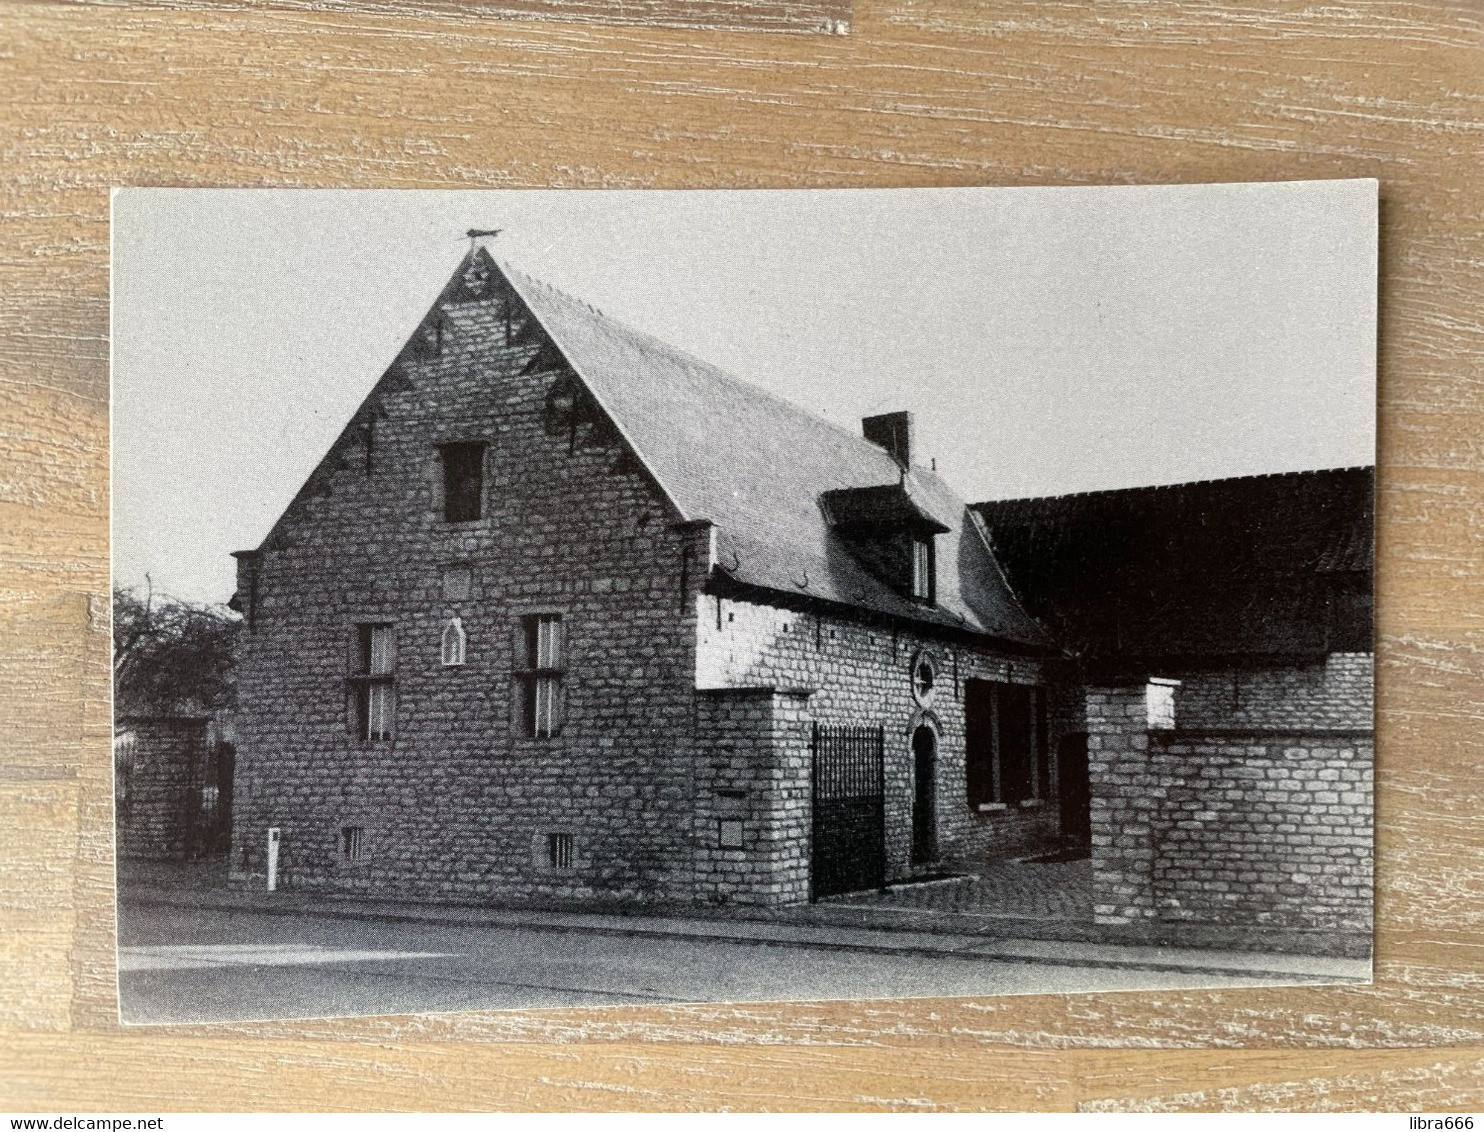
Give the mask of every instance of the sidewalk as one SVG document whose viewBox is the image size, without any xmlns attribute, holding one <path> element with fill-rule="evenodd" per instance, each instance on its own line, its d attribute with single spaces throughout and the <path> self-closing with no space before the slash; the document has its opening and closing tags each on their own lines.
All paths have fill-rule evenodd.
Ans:
<svg viewBox="0 0 1484 1132">
<path fill-rule="evenodd" d="M 577 912 L 375 901 L 287 891 L 272 893 L 210 887 L 201 872 L 164 865 L 146 879 L 138 868 L 121 871 L 120 898 L 124 904 L 276 915 L 328 917 L 354 920 L 516 928 L 540 931 L 697 940 L 722 939 L 772 945 L 877 953 L 926 955 L 959 960 L 1033 962 L 1064 966 L 1090 966 L 1231 976 L 1256 976 L 1298 982 L 1366 982 L 1370 977 L 1369 961 L 1265 953 L 1246 950 L 1144 946 L 1087 939 L 1041 938 L 1005 934 L 1003 922 L 986 923 L 965 913 L 931 912 L 925 925 L 920 911 L 908 927 L 889 903 L 887 917 L 869 904 L 816 904 L 776 910 L 686 910 Z"/>
</svg>

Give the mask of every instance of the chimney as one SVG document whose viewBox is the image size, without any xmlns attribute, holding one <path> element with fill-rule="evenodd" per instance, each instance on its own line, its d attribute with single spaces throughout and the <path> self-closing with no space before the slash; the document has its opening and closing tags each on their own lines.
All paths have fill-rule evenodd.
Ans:
<svg viewBox="0 0 1484 1132">
<path fill-rule="evenodd" d="M 906 411 L 900 411 L 862 418 L 863 438 L 885 449 L 904 469 L 910 465 L 912 444 L 912 414 Z"/>
</svg>

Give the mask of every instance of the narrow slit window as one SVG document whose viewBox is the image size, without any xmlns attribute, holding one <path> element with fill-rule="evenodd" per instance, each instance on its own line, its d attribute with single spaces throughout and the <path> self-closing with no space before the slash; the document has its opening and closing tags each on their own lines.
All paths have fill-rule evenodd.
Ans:
<svg viewBox="0 0 1484 1132">
<path fill-rule="evenodd" d="M 348 861 L 357 861 L 363 859 L 364 845 L 364 827 L 347 826 L 341 828 L 341 858 Z"/>
<path fill-rule="evenodd" d="M 117 821 L 126 824 L 130 819 L 137 740 L 135 731 L 124 731 L 115 734 L 113 744 L 115 763 L 115 798 Z"/>
</svg>

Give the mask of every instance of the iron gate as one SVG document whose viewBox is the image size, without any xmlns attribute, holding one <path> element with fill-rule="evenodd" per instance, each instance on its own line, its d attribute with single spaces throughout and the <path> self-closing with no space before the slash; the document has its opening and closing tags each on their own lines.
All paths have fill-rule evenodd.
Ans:
<svg viewBox="0 0 1484 1132">
<path fill-rule="evenodd" d="M 884 727 L 814 724 L 812 738 L 812 805 L 811 900 L 826 896 L 885 886 Z"/>
</svg>

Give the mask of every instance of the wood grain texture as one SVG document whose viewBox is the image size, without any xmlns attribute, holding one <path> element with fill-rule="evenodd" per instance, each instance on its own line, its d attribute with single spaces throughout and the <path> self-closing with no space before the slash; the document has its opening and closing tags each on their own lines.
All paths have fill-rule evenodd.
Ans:
<svg viewBox="0 0 1484 1132">
<path fill-rule="evenodd" d="M 404 18 L 468 20 L 511 19 L 534 19 L 617 25 L 806 33 L 848 34 L 851 0 L 153 0 L 153 5 L 168 9 L 245 11 L 266 8 Z M 79 3 L 135 7 L 129 0 L 72 0 Z"/>
<path fill-rule="evenodd" d="M 922 1108 L 1481 1107 L 1484 1103 L 1484 738 L 1484 573 L 1478 552 L 1484 520 L 1484 315 L 1484 25 L 1474 4 L 860 0 L 848 36 L 794 36 L 349 11 L 0 4 L 0 461 L 0 811 L 0 952 L 11 975 L 0 988 L 0 1106 L 38 1108 Z M 1361 988 L 541 1012 L 120 1031 L 113 1000 L 107 633 L 107 191 L 113 185 L 746 187 L 1122 183 L 1318 178 L 1377 176 L 1382 186 L 1377 985 Z"/>
</svg>

